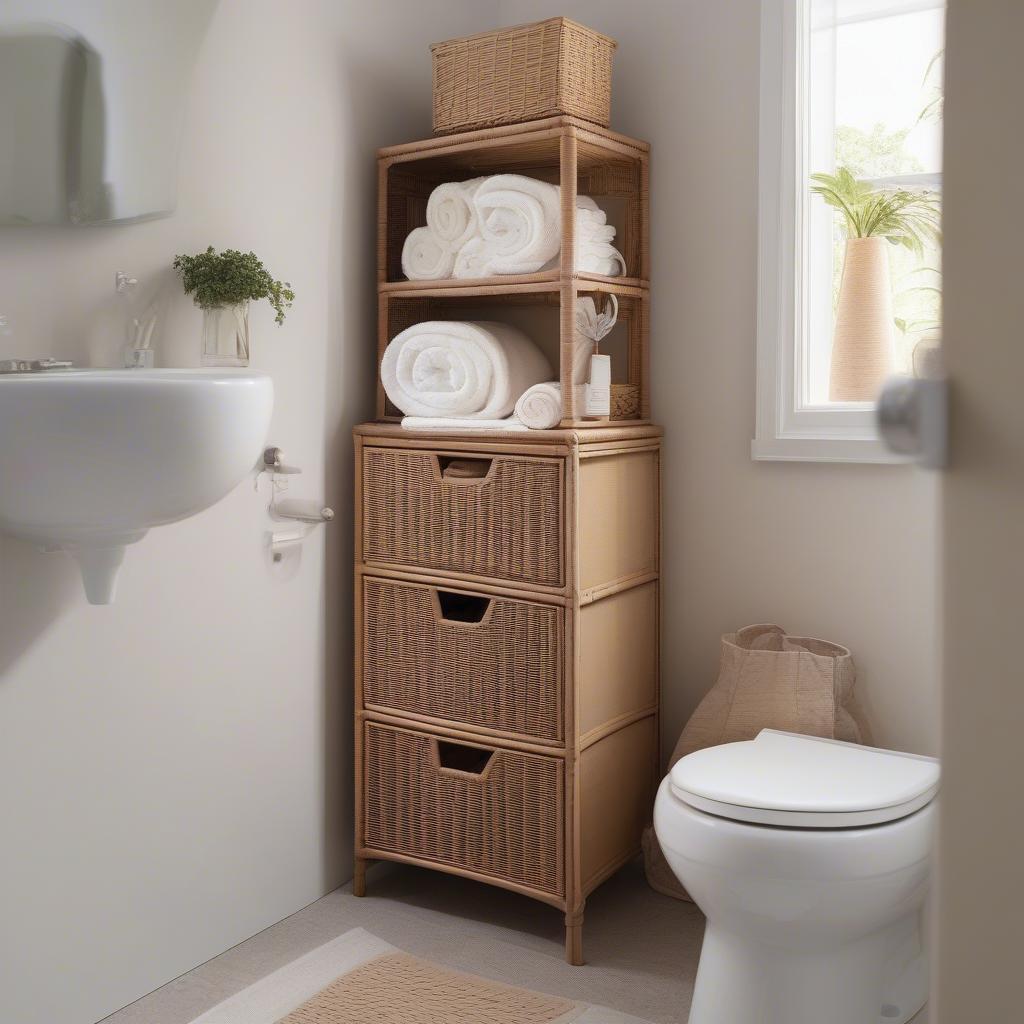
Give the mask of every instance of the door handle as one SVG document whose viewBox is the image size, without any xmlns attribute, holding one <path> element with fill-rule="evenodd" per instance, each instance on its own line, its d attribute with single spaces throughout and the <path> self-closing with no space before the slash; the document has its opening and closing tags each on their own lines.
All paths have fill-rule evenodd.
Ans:
<svg viewBox="0 0 1024 1024">
<path fill-rule="evenodd" d="M 940 469 L 946 467 L 948 455 L 948 380 L 944 377 L 932 379 L 915 379 L 907 377 L 891 377 L 883 386 L 877 402 L 876 421 L 879 433 L 890 451 L 911 456 L 915 462 L 925 468 Z"/>
</svg>

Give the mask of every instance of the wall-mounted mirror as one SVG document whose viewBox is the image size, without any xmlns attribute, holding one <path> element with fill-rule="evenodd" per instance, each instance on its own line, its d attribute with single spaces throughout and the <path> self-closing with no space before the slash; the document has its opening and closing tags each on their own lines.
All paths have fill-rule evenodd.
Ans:
<svg viewBox="0 0 1024 1024">
<path fill-rule="evenodd" d="M 0 224 L 81 224 L 126 221 L 170 214 L 175 207 L 179 145 L 191 71 L 217 0 L 1 0 L 0 5 Z"/>
</svg>

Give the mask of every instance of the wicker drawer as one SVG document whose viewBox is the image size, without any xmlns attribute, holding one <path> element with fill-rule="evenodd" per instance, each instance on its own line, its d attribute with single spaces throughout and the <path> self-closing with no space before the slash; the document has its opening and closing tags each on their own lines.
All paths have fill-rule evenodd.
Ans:
<svg viewBox="0 0 1024 1024">
<path fill-rule="evenodd" d="M 475 594 L 366 576 L 363 581 L 363 697 L 365 706 L 373 710 L 401 712 L 529 739 L 556 741 L 563 739 L 563 677 L 564 611 L 560 607 Z"/>
<path fill-rule="evenodd" d="M 369 722 L 365 723 L 363 844 L 367 850 L 396 853 L 461 869 L 476 874 L 537 890 L 557 897 L 565 894 L 563 833 L 564 767 L 562 759 L 446 741 L 441 738 Z"/>
<path fill-rule="evenodd" d="M 367 562 L 425 568 L 442 572 L 487 577 L 555 588 L 563 586 L 562 527 L 563 505 L 563 468 L 561 460 L 500 455 L 493 456 L 451 455 L 428 451 L 367 447 L 363 454 L 363 557 Z M 456 471 L 471 475 L 448 476 Z"/>
</svg>

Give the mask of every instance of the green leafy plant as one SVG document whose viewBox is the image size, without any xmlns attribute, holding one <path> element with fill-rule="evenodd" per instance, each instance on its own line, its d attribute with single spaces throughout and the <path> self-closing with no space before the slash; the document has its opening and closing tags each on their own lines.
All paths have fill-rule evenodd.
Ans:
<svg viewBox="0 0 1024 1024">
<path fill-rule="evenodd" d="M 938 283 L 932 284 L 914 284 L 894 291 L 894 301 L 898 307 L 907 305 L 917 312 L 917 316 L 895 316 L 894 321 L 899 331 L 905 336 L 941 327 L 941 300 L 942 296 L 941 279 L 941 271 L 938 267 L 922 266 L 911 271 L 902 278 L 901 282 L 927 274 Z M 930 310 L 920 311 L 920 297 L 925 297 Z"/>
<path fill-rule="evenodd" d="M 212 245 L 197 255 L 177 255 L 172 264 L 181 276 L 185 293 L 193 296 L 194 303 L 203 309 L 237 304 L 250 300 L 267 299 L 276 311 L 275 320 L 279 326 L 283 323 L 286 309 L 292 305 L 295 296 L 289 283 L 274 279 L 254 253 L 243 253 L 229 248 L 218 254 Z"/>
<path fill-rule="evenodd" d="M 933 192 L 891 188 L 879 188 L 856 178 L 847 167 L 839 167 L 834 175 L 820 173 L 811 175 L 812 182 L 811 191 L 843 214 L 849 238 L 885 237 L 891 244 L 902 246 L 922 257 L 926 243 L 940 244 L 941 239 L 939 199 Z"/>
<path fill-rule="evenodd" d="M 941 63 L 944 58 L 944 49 L 940 49 L 930 60 L 923 77 L 922 84 L 927 86 L 935 71 L 939 82 L 930 86 L 930 97 L 919 115 L 916 123 L 929 122 L 941 122 L 944 117 L 944 92 Z"/>
<path fill-rule="evenodd" d="M 846 167 L 854 176 L 859 178 L 877 175 L 894 175 L 920 172 L 924 170 L 919 160 L 905 147 L 911 128 L 888 131 L 882 123 L 875 123 L 869 131 L 850 125 L 837 125 L 835 129 L 835 164 Z"/>
</svg>

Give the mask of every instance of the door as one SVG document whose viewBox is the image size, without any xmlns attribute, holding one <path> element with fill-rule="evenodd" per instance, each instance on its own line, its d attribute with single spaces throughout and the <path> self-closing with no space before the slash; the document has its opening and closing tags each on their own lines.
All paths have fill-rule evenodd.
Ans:
<svg viewBox="0 0 1024 1024">
<path fill-rule="evenodd" d="M 945 136 L 945 357 L 951 384 L 950 462 L 941 483 L 944 588 L 943 779 L 937 882 L 937 957 L 933 962 L 933 1018 L 944 1024 L 1024 1021 L 1020 974 L 1024 945 L 1024 513 L 1024 195 L 1024 4 L 1019 0 L 950 0 L 948 10 Z"/>
</svg>

